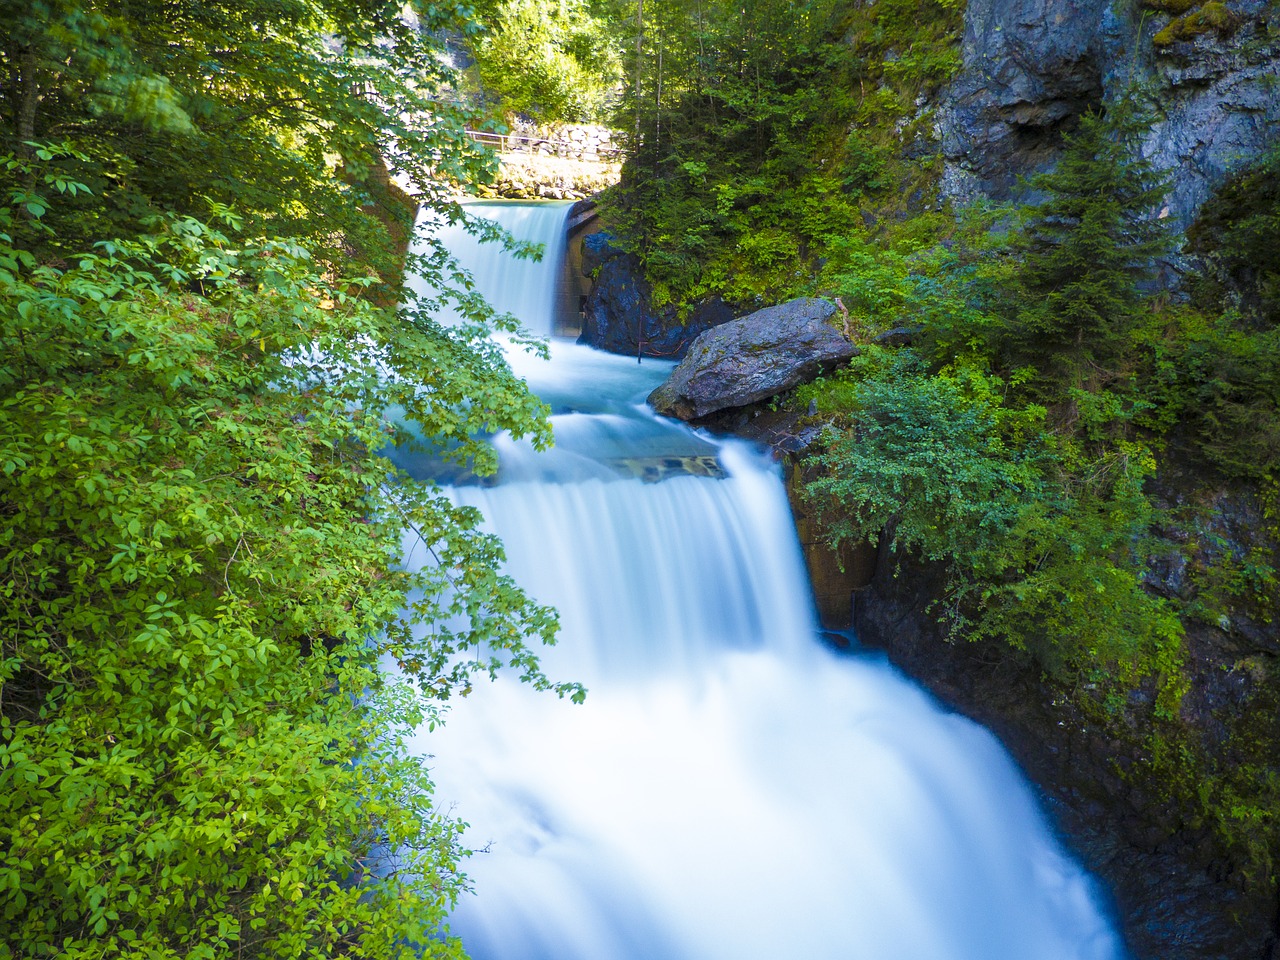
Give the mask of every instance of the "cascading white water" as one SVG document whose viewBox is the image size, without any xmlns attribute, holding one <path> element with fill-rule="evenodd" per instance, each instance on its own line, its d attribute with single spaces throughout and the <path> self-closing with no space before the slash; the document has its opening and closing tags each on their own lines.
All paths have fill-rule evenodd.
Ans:
<svg viewBox="0 0 1280 960">
<path fill-rule="evenodd" d="M 433 235 L 473 276 L 476 286 L 499 313 L 510 313 L 519 318 L 531 333 L 550 336 L 554 331 L 556 293 L 564 262 L 565 224 L 572 201 L 546 201 L 535 203 L 502 200 L 468 201 L 465 208 L 474 215 L 499 222 L 515 239 L 542 245 L 544 255 L 538 260 L 504 254 L 496 244 L 482 242 L 461 224 L 439 227 Z M 411 276 L 410 285 L 422 282 Z"/>
<path fill-rule="evenodd" d="M 558 341 L 549 363 L 513 354 L 517 369 L 553 407 L 557 447 L 546 455 L 498 437 L 502 465 L 497 486 L 456 486 L 451 495 L 480 509 L 507 546 L 510 573 L 537 598 L 560 609 L 563 639 L 543 659 L 551 676 L 585 681 L 591 691 L 582 707 L 535 693 L 509 677 L 479 688 L 416 746 L 431 762 L 439 800 L 469 822 L 475 895 L 458 907 L 451 922 L 476 960 L 845 960 L 1115 960 L 1125 955 L 1088 878 L 1058 847 L 1026 785 L 997 742 L 981 727 L 945 711 L 878 658 L 831 654 L 818 643 L 803 566 L 778 471 L 762 454 L 739 442 L 710 438 L 651 415 L 642 400 L 671 365 L 613 357 Z M 519 314 L 534 330 L 552 327 L 530 298 Z"/>
</svg>

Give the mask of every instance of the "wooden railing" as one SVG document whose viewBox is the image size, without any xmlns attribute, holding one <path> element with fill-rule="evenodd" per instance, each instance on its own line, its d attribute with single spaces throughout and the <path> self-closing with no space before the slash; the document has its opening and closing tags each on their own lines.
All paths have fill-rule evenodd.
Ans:
<svg viewBox="0 0 1280 960">
<path fill-rule="evenodd" d="M 539 147 L 545 145 L 551 155 L 566 157 L 586 153 L 584 141 L 578 141 L 562 138 L 537 137 L 515 134 L 501 134 L 490 131 L 481 131 L 468 129 L 466 133 L 468 137 L 479 143 L 489 146 L 499 153 L 522 153 L 533 154 L 537 152 Z M 595 153 L 600 160 L 616 160 L 620 153 L 619 148 L 611 143 L 597 143 Z"/>
</svg>

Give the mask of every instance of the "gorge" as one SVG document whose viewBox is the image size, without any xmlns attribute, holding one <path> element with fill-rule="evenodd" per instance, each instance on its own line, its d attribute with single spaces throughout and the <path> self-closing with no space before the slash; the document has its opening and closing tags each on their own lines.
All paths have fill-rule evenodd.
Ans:
<svg viewBox="0 0 1280 960">
<path fill-rule="evenodd" d="M 1280 5 L 1271 0 L 478 0 L 474 3 L 0 0 L 0 956 L 77 960 L 362 957 L 366 960 L 850 956 L 880 959 L 1279 960 L 1280 933 Z M 492 215 L 549 254 L 516 264 L 457 232 L 406 249 L 416 218 L 457 225 L 468 213 Z M 573 222 L 595 224 L 556 277 L 565 205 L 488 205 L 459 197 L 587 195 Z M 801 320 L 816 339 L 739 335 L 759 316 Z M 778 345 L 802 376 L 739 377 L 742 354 L 768 366 Z M 653 390 L 686 351 L 723 367 Z M 512 344 L 519 321 L 551 340 L 546 363 Z M 593 155 L 602 169 L 575 179 L 562 167 Z M 491 313 L 456 255 L 512 321 Z"/>
<path fill-rule="evenodd" d="M 658 418 L 642 402 L 672 364 L 599 353 L 561 338 L 553 340 L 549 363 L 513 351 L 510 362 L 551 407 L 556 446 L 545 454 L 497 436 L 500 465 L 495 479 L 452 484 L 451 498 L 479 509 L 506 546 L 509 571 L 537 598 L 560 611 L 561 640 L 543 656 L 549 670 L 587 684 L 587 702 L 577 707 L 536 693 L 508 677 L 480 686 L 450 709 L 445 726 L 414 741 L 437 782 L 436 798 L 468 822 L 475 892 L 453 914 L 451 925 L 477 960 L 823 957 L 925 957 L 955 960 L 1119 960 L 1127 955 L 1107 917 L 1106 896 L 1063 851 L 1022 777 L 989 733 L 938 706 L 875 654 L 835 655 L 818 641 L 816 618 L 778 467 L 760 449 Z M 542 334 L 553 333 L 557 246 L 551 242 L 542 265 L 508 262 L 491 246 L 466 255 L 485 294 Z M 472 204 L 525 240 L 555 239 L 566 205 Z M 426 479 L 433 462 L 401 453 L 397 465 Z M 423 562 L 423 545 L 407 542 L 411 564 Z"/>
</svg>

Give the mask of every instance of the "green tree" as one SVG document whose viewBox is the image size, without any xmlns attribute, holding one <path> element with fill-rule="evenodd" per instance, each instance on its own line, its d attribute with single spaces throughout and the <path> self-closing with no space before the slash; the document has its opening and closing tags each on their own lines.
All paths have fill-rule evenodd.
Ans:
<svg viewBox="0 0 1280 960">
<path fill-rule="evenodd" d="M 598 121 L 604 119 L 607 103 L 621 77 L 620 43 L 622 33 L 617 29 L 618 5 L 614 0 L 501 0 L 486 17 L 490 27 L 472 39 L 470 47 L 475 58 L 482 92 L 495 101 L 495 108 L 507 117 L 520 113 L 539 121 Z"/>
<path fill-rule="evenodd" d="M 851 227 L 851 212 L 842 201 L 835 150 L 851 117 L 847 49 L 840 43 L 847 4 L 834 0 L 796 4 L 759 0 L 735 6 L 711 0 L 646 5 L 643 32 L 626 75 L 631 86 L 621 100 L 616 126 L 632 134 L 621 188 L 613 199 L 620 232 L 634 243 L 660 299 L 684 303 L 714 294 L 742 303 L 795 286 L 806 273 L 812 246 L 819 237 L 834 236 Z"/>
<path fill-rule="evenodd" d="M 380 172 L 384 163 L 411 182 L 424 203 L 444 204 L 458 183 L 485 177 L 490 162 L 459 133 L 470 118 L 453 93 L 455 80 L 440 54 L 436 34 L 448 29 L 470 34 L 479 27 L 454 8 L 420 2 L 409 9 L 387 0 L 222 3 L 97 0 L 0 0 L 0 72 L 9 96 L 0 103 L 0 150 L 22 154 L 29 140 L 69 142 L 90 159 L 75 170 L 93 193 L 52 211 L 47 219 L 63 248 L 78 249 L 106 237 L 137 236 L 156 215 L 207 216 L 210 201 L 235 208 L 248 235 L 278 235 L 304 240 L 316 255 L 335 263 L 349 263 L 353 250 L 370 265 L 393 275 L 394 257 L 385 222 L 412 218 Z"/>
<path fill-rule="evenodd" d="M 610 213 L 622 238 L 641 259 L 658 298 L 683 305 L 715 295 L 744 306 L 813 291 L 813 276 L 837 243 L 864 233 L 880 208 L 916 202 L 932 189 L 936 162 L 926 148 L 905 159 L 900 149 L 907 141 L 928 141 L 927 123 L 921 115 L 911 119 L 917 97 L 942 83 L 956 66 L 962 7 L 951 0 L 880 0 L 867 4 L 830 0 L 796 3 L 762 0 L 731 4 L 716 0 L 681 0 L 644 5 L 643 34 L 625 47 L 633 58 L 624 73 L 628 81 L 615 125 L 631 136 L 621 187 L 611 195 Z"/>
<path fill-rule="evenodd" d="M 0 320 L 0 954 L 22 957 L 461 956 L 442 922 L 464 886 L 457 822 L 432 808 L 427 773 L 402 748 L 407 730 L 438 721 L 443 700 L 469 692 L 473 678 L 507 666 L 533 685 L 578 698 L 580 687 L 553 683 L 540 672 L 532 645 L 553 639 L 556 620 L 501 575 L 502 547 L 430 485 L 399 475 L 377 452 L 391 443 L 417 444 L 486 473 L 495 467 L 485 435 L 503 429 L 549 443 L 544 407 L 516 380 L 488 334 L 515 321 L 492 316 L 444 250 L 430 249 L 411 265 L 445 292 L 383 308 L 408 293 L 397 287 L 395 227 L 413 214 L 378 173 L 380 158 L 415 179 L 421 198 L 446 219 L 463 216 L 446 194 L 486 166 L 462 136 L 432 32 L 454 14 L 423 3 L 415 25 L 399 3 L 36 2 L 2 5 L 0 64 L 6 95 L 0 110 Z M 401 568 L 405 536 L 424 540 L 433 560 L 418 572 Z M 469 320 L 446 329 L 433 318 L 447 299 Z M 403 667 L 403 683 L 382 674 L 387 660 Z"/>
<path fill-rule="evenodd" d="M 1105 114 L 1085 113 L 1076 131 L 1066 137 L 1064 153 L 1054 169 L 1031 179 L 1031 186 L 1047 196 L 1028 210 L 1021 228 L 1022 254 L 1018 311 L 1008 324 L 1001 346 L 1009 366 L 1034 366 L 1061 388 L 1096 384 L 1113 378 L 1119 364 L 1131 351 L 1131 336 L 1158 266 L 1157 258 L 1169 250 L 1171 235 L 1157 215 L 1166 184 L 1139 151 L 1138 137 L 1144 125 L 1131 107 L 1116 103 Z"/>
<path fill-rule="evenodd" d="M 371 451 L 416 437 L 446 455 L 493 469 L 483 433 L 504 428 L 548 440 L 540 410 L 491 345 L 440 329 L 421 309 L 400 316 L 353 295 L 369 281 L 321 278 L 301 246 L 282 240 L 236 243 L 192 219 L 176 217 L 137 240 L 105 242 L 58 268 L 0 241 L 0 503 L 0 637 L 0 911 L 8 950 L 15 956 L 371 956 L 458 955 L 456 943 L 438 939 L 444 913 L 463 886 L 456 824 L 430 809 L 430 783 L 399 746 L 404 732 L 435 714 L 433 703 L 469 689 L 470 675 L 511 663 L 530 683 L 548 688 L 525 638 L 552 639 L 555 615 L 531 604 L 500 573 L 500 545 L 475 530 L 480 518 L 401 476 Z M 436 561 L 417 574 L 398 566 L 406 531 L 428 543 Z M 420 691 L 382 676 L 381 658 L 398 661 Z"/>
<path fill-rule="evenodd" d="M 1187 417 L 1195 432 L 1200 452 L 1216 470 L 1228 476 L 1273 482 L 1280 474 L 1280 149 L 1279 145 L 1242 167 L 1205 207 L 1189 234 L 1189 251 L 1200 258 L 1203 269 L 1192 288 L 1194 303 L 1214 319 L 1196 330 L 1198 336 L 1189 337 L 1184 362 Z"/>
</svg>

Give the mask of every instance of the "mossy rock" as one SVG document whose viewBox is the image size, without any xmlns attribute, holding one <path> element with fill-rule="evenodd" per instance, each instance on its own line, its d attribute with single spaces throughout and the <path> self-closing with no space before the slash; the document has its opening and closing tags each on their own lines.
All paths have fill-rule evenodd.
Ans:
<svg viewBox="0 0 1280 960">
<path fill-rule="evenodd" d="M 1240 19 L 1219 0 L 1211 0 L 1193 12 L 1176 18 L 1154 36 L 1152 42 L 1156 48 L 1165 48 L 1182 41 L 1187 41 L 1212 30 L 1225 37 L 1233 33 L 1240 23 Z"/>
</svg>

